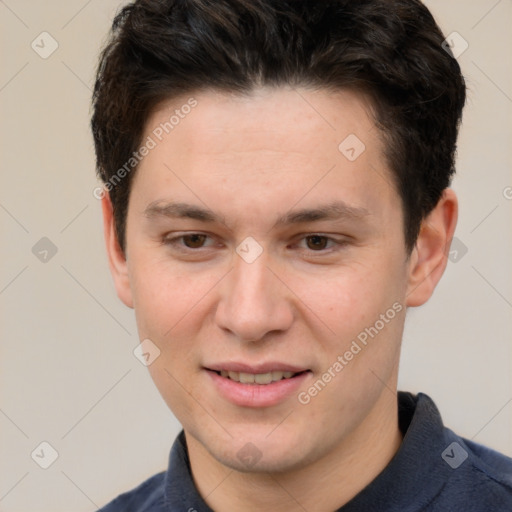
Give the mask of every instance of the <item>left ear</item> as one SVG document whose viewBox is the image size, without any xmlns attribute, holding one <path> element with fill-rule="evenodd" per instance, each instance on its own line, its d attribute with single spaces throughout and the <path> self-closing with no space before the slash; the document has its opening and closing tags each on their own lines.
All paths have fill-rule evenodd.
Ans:
<svg viewBox="0 0 512 512">
<path fill-rule="evenodd" d="M 458 200 L 453 190 L 446 188 L 443 192 L 442 196 L 436 206 L 426 218 L 422 221 L 418 238 L 409 259 L 409 276 L 406 299 L 406 305 L 411 307 L 423 305 L 431 296 L 446 267 L 450 248 L 457 221 L 458 211 Z"/>
</svg>

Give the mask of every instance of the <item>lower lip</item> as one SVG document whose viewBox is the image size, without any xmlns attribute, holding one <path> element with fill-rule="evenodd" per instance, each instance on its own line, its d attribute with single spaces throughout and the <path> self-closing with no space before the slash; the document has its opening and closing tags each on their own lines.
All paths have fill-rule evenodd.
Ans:
<svg viewBox="0 0 512 512">
<path fill-rule="evenodd" d="M 218 390 L 223 397 L 235 404 L 239 406 L 250 407 L 268 407 L 276 405 L 282 402 L 295 393 L 304 381 L 310 374 L 309 370 L 288 379 L 284 379 L 267 384 L 244 384 L 233 380 L 227 377 L 223 377 L 211 370 L 206 370 Z"/>
</svg>

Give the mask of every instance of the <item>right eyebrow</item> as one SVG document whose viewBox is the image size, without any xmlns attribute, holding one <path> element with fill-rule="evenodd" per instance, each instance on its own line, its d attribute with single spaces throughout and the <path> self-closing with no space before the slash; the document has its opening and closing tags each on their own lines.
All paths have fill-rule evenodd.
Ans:
<svg viewBox="0 0 512 512">
<path fill-rule="evenodd" d="M 156 201 L 149 204 L 144 211 L 144 215 L 148 218 L 162 217 L 173 218 L 187 218 L 209 223 L 217 222 L 224 223 L 224 218 L 218 215 L 206 208 L 179 202 L 168 202 Z"/>
</svg>

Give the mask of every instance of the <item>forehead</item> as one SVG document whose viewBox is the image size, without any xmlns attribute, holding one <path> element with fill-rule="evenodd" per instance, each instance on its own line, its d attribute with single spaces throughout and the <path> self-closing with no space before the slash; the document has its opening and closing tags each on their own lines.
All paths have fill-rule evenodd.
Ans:
<svg viewBox="0 0 512 512">
<path fill-rule="evenodd" d="M 305 142 L 311 141 L 322 142 L 321 149 L 329 147 L 337 152 L 339 143 L 346 135 L 358 133 L 360 139 L 367 141 L 370 149 L 380 144 L 373 120 L 369 114 L 369 100 L 363 95 L 347 90 L 334 92 L 323 90 L 312 90 L 284 87 L 275 88 L 264 87 L 245 95 L 215 91 L 206 91 L 161 103 L 152 113 L 146 125 L 146 134 L 150 134 L 160 127 L 164 128 L 174 114 L 180 114 L 179 119 L 174 115 L 174 122 L 179 121 L 162 137 L 172 139 L 192 156 L 206 152 L 219 152 L 225 149 L 250 151 L 260 149 L 293 152 L 302 152 Z M 192 108 L 187 108 L 192 98 L 197 105 Z M 312 144 L 308 143 L 307 148 L 310 152 Z"/>
<path fill-rule="evenodd" d="M 224 213 L 241 211 L 249 199 L 254 209 L 262 212 L 279 206 L 285 209 L 300 201 L 302 206 L 307 207 L 308 199 L 317 206 L 319 198 L 329 202 L 341 200 L 357 208 L 369 208 L 376 202 L 394 194 L 391 175 L 385 162 L 382 142 L 369 111 L 369 104 L 364 96 L 351 91 L 332 91 L 283 88 L 262 88 L 244 96 L 213 91 L 204 91 L 164 102 L 148 117 L 143 140 L 151 138 L 155 145 L 139 165 L 133 185 L 144 198 L 147 204 L 177 198 L 165 196 L 186 195 Z M 391 200 L 396 207 L 398 203 L 394 196 Z"/>
</svg>

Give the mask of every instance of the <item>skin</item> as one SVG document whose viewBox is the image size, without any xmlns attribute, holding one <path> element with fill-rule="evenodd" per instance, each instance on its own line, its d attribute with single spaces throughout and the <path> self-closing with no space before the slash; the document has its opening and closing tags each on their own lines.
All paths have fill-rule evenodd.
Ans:
<svg viewBox="0 0 512 512">
<path fill-rule="evenodd" d="M 193 94 L 199 104 L 142 160 L 133 181 L 127 217 L 126 252 L 121 251 L 115 235 L 111 204 L 107 195 L 103 200 L 104 226 L 110 266 L 120 300 L 135 310 L 140 339 L 150 338 L 162 353 L 148 368 L 162 396 L 184 428 L 194 481 L 205 501 L 214 510 L 332 511 L 351 499 L 381 472 L 399 448 L 402 438 L 398 428 L 396 394 L 399 357 L 406 308 L 426 303 L 445 269 L 447 253 L 457 220 L 457 200 L 449 188 L 423 223 L 416 246 L 409 255 L 405 247 L 401 204 L 383 154 L 383 146 L 364 98 L 356 93 L 264 88 L 244 97 L 210 91 Z M 305 391 L 350 348 L 351 342 L 395 303 L 404 308 L 305 406 L 294 395 L 277 405 L 261 408 L 237 406 L 220 395 L 203 366 L 223 361 L 265 362 L 280 361 L 311 369 L 299 391 Z M 358 215 L 275 226 L 276 219 L 294 210 L 318 208 L 338 200 L 355 209 Z M 149 205 L 182 202 L 209 209 L 223 219 L 219 223 L 147 213 Z M 187 96 L 163 103 L 150 115 L 144 139 L 187 100 Z M 356 134 L 367 149 L 354 161 L 349 161 L 337 147 L 350 134 Z M 234 251 L 247 236 L 254 237 L 264 252 L 249 264 Z M 248 442 L 257 447 L 262 457 L 252 466 L 236 455 Z M 206 238 L 175 238 L 195 233 L 206 234 Z M 318 233 L 341 243 L 310 237 Z"/>
</svg>

